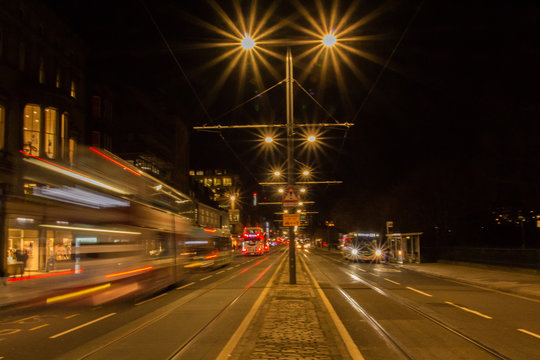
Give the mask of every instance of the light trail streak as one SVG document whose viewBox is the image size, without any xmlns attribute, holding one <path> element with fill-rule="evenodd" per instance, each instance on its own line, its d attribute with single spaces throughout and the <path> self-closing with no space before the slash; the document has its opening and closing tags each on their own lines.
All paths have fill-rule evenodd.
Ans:
<svg viewBox="0 0 540 360">
<path fill-rule="evenodd" d="M 154 268 L 153 266 L 149 266 L 147 267 L 141 268 L 127 271 L 115 273 L 113 273 L 105 275 L 106 278 L 116 277 L 119 276 L 132 274 L 150 270 Z"/>
<path fill-rule="evenodd" d="M 103 285 L 102 285 L 82 290 L 70 293 L 57 296 L 53 297 L 47 299 L 46 302 L 48 304 L 59 301 L 65 300 L 84 295 L 108 288 L 112 285 L 108 283 Z"/>
<path fill-rule="evenodd" d="M 6 281 L 10 282 L 28 280 L 34 279 L 51 277 L 56 276 L 71 274 L 79 273 L 85 270 L 81 269 L 79 270 L 74 270 L 66 271 L 55 273 L 44 274 L 31 276 L 21 277 L 15 278 L 11 278 Z"/>
</svg>

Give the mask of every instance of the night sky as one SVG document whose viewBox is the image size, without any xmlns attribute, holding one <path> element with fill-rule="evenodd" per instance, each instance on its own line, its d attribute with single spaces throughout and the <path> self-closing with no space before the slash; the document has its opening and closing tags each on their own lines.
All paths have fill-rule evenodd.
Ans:
<svg viewBox="0 0 540 360">
<path fill-rule="evenodd" d="M 433 1 L 341 2 L 334 20 L 359 25 L 347 35 L 357 39 L 344 42 L 361 53 L 347 52 L 349 63 L 337 56 L 338 72 L 321 57 L 308 72 L 314 53 L 303 55 L 312 45 L 295 43 L 311 36 L 301 28 L 313 28 L 294 1 L 259 1 L 255 18 L 260 19 L 277 4 L 263 28 L 278 27 L 264 39 L 280 39 L 284 41 L 264 46 L 280 57 L 264 55 L 271 71 L 261 63 L 233 64 L 232 56 L 212 66 L 212 62 L 233 47 L 209 45 L 232 41 L 217 29 L 232 32 L 216 8 L 204 0 L 187 5 L 185 1 L 79 1 L 75 2 L 49 1 L 50 5 L 86 41 L 90 65 L 143 89 L 164 103 L 178 103 L 189 126 L 285 122 L 285 89 L 283 85 L 235 110 L 230 110 L 280 81 L 285 75 L 284 55 L 289 45 L 294 57 L 295 78 L 325 108 L 325 112 L 297 87 L 295 94 L 295 121 L 299 123 L 355 122 L 350 130 L 336 129 L 322 134 L 325 145 L 319 152 L 298 151 L 298 160 L 314 167 L 316 180 L 344 180 L 344 185 L 320 185 L 309 189 L 319 223 L 332 218 L 343 231 L 384 231 L 385 220 L 393 220 L 398 231 L 423 231 L 427 241 L 464 245 L 519 246 L 522 240 L 516 221 L 520 215 L 527 220 L 527 245 L 539 246 L 533 216 L 540 213 L 540 102 L 539 71 L 540 55 L 539 6 L 533 2 L 477 2 Z M 257 151 L 258 132 L 234 131 L 217 134 L 192 133 L 191 156 L 192 168 L 231 168 L 244 174 L 248 194 L 259 189 L 255 182 L 268 180 L 269 166 L 285 162 L 282 154 Z M 232 1 L 218 1 L 220 7 L 238 27 L 241 23 Z M 301 1 L 308 14 L 319 21 L 320 17 L 316 1 Z M 239 1 L 241 11 L 247 16 L 254 2 Z M 500 225 L 493 219 L 500 213 L 507 220 Z M 230 66 L 230 74 L 220 83 L 220 77 Z M 326 9 L 324 17 L 328 23 L 333 11 Z M 170 55 L 162 35 L 177 59 Z M 333 2 L 321 1 L 325 7 Z M 269 195 L 271 188 L 261 193 Z"/>
</svg>

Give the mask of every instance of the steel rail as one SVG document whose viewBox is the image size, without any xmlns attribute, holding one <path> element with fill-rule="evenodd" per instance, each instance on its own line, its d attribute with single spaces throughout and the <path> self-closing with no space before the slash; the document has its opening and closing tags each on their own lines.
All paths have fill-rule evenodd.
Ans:
<svg viewBox="0 0 540 360">
<path fill-rule="evenodd" d="M 340 269 L 345 273 L 349 275 L 353 275 L 363 284 L 380 294 L 406 307 L 439 326 L 474 345 L 498 359 L 506 360 L 510 360 L 510 358 L 483 344 L 479 341 L 467 335 L 459 330 L 439 319 L 429 314 L 417 307 L 397 297 L 392 295 L 376 286 L 369 281 L 352 274 L 348 270 Z M 391 342 L 397 344 L 396 340 L 379 324 L 377 322 L 377 327 L 381 329 Z M 346 298 L 351 296 L 348 294 L 337 285 L 332 285 Z M 317 254 L 319 256 L 337 263 L 337 260 L 331 257 Z M 410 355 L 402 353 L 411 359 Z M 329 276 L 325 273 L 323 274 L 327 277 Z M 371 323 L 371 322 L 367 317 L 366 319 Z M 370 316 L 366 312 L 365 315 Z M 401 347 L 399 347 L 401 353 Z"/>
</svg>

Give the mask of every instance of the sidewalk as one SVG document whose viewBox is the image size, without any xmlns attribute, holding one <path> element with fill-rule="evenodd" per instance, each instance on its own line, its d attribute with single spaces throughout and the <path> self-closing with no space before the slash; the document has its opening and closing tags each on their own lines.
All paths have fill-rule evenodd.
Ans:
<svg viewBox="0 0 540 360">
<path fill-rule="evenodd" d="M 279 272 L 259 311 L 260 316 L 256 316 L 247 329 L 241 344 L 236 347 L 229 358 L 237 360 L 250 359 L 272 360 L 277 359 L 347 359 L 351 358 L 322 300 L 310 278 L 304 268 L 303 262 L 297 262 L 296 285 L 289 285 L 289 275 L 288 262 L 286 261 Z"/>
<path fill-rule="evenodd" d="M 540 275 L 536 275 L 532 273 L 527 273 L 509 268 L 509 269 L 494 268 L 473 264 L 459 264 L 440 262 L 436 263 L 406 264 L 401 265 L 397 264 L 390 265 L 410 270 L 459 281 L 473 285 L 479 286 L 533 298 L 540 300 Z"/>
</svg>

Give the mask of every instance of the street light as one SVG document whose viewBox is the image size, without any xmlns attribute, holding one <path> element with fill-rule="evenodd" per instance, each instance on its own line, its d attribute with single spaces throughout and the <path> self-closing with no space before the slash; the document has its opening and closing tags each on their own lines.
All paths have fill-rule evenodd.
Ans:
<svg viewBox="0 0 540 360">
<path fill-rule="evenodd" d="M 255 47 L 255 43 L 254 39 L 247 35 L 241 40 L 241 46 L 246 50 L 250 50 L 254 48 Z"/>
<path fill-rule="evenodd" d="M 331 47 L 335 45 L 337 41 L 336 36 L 331 33 L 326 35 L 325 35 L 322 40 L 323 45 L 327 47 Z"/>
<path fill-rule="evenodd" d="M 314 142 L 316 139 L 316 137 L 312 135 L 310 136 L 306 139 L 310 142 Z"/>
<path fill-rule="evenodd" d="M 266 137 L 265 140 L 266 143 L 270 143 L 274 140 L 270 137 Z"/>
</svg>

